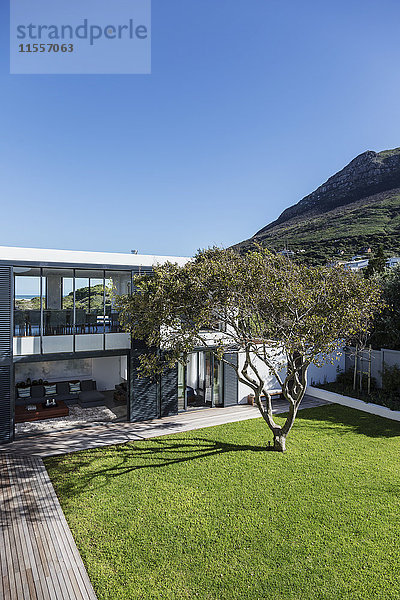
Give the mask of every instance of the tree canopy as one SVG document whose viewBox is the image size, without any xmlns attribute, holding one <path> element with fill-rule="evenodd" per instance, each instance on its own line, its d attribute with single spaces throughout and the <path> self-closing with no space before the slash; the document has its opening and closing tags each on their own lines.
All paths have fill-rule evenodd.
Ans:
<svg viewBox="0 0 400 600">
<path fill-rule="evenodd" d="M 392 268 L 387 269 L 382 273 L 376 274 L 374 278 L 377 284 L 381 287 L 385 304 L 385 308 L 376 317 L 373 324 L 373 330 L 371 340 L 374 347 L 379 348 L 388 348 L 398 350 L 400 349 L 400 266 L 398 265 Z"/>
<path fill-rule="evenodd" d="M 348 339 L 367 335 L 372 316 L 380 308 L 380 291 L 374 281 L 366 280 L 339 267 L 312 267 L 296 264 L 284 256 L 276 256 L 261 247 L 256 250 L 242 255 L 233 251 L 216 248 L 201 251 L 183 267 L 169 263 L 154 268 L 154 276 L 136 277 L 135 284 L 137 293 L 119 298 L 122 325 L 136 338 L 144 341 L 149 348 L 163 348 L 163 354 L 152 352 L 144 353 L 141 360 L 143 374 L 150 374 L 179 362 L 185 364 L 189 352 L 199 347 L 208 347 L 220 359 L 224 360 L 224 352 L 235 350 L 244 354 L 244 362 L 240 367 L 230 366 L 236 370 L 238 378 L 253 391 L 256 404 L 274 436 L 274 448 L 284 451 L 286 437 L 293 424 L 307 385 L 307 370 L 310 364 L 323 365 Z M 289 414 L 282 428 L 273 419 L 271 396 L 259 368 L 263 363 L 274 374 L 289 405 Z"/>
<path fill-rule="evenodd" d="M 384 273 L 386 265 L 386 260 L 382 246 L 379 246 L 377 250 L 376 254 L 369 259 L 368 264 L 364 272 L 364 277 L 369 278 L 375 274 L 380 273 Z"/>
</svg>

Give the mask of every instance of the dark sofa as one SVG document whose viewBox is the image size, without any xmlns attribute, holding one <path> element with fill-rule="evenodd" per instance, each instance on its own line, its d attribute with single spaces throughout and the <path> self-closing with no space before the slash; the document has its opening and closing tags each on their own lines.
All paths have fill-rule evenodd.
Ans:
<svg viewBox="0 0 400 600">
<path fill-rule="evenodd" d="M 80 381 L 72 381 L 52 382 L 47 385 L 52 386 L 56 386 L 56 393 L 50 393 L 46 395 L 45 385 L 33 385 L 23 388 L 16 386 L 15 402 L 16 406 L 23 406 L 30 404 L 45 402 L 46 398 L 53 398 L 56 400 L 64 401 L 67 405 L 78 403 L 81 407 L 89 407 L 99 403 L 105 399 L 104 395 L 97 391 L 96 381 L 92 380 L 84 380 Z M 79 384 L 79 390 L 73 391 L 70 390 L 70 384 Z M 31 391 L 29 397 L 21 397 L 21 394 L 25 396 L 27 388 Z"/>
</svg>

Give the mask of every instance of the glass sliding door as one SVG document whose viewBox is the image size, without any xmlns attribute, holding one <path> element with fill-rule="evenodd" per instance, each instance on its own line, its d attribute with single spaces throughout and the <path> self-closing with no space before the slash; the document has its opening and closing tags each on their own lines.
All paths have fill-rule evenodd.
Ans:
<svg viewBox="0 0 400 600">
<path fill-rule="evenodd" d="M 222 391 L 222 376 L 221 378 L 222 370 L 222 364 L 217 358 L 213 357 L 213 406 L 223 406 Z"/>
<path fill-rule="evenodd" d="M 119 322 L 119 316 L 116 304 L 117 297 L 121 295 L 129 295 L 131 292 L 131 273 L 126 271 L 105 271 L 105 322 L 106 332 L 115 333 L 123 332 Z"/>
<path fill-rule="evenodd" d="M 83 334 L 93 334 L 104 333 L 105 325 L 104 302 L 104 271 L 91 271 L 75 270 L 75 298 L 76 320 L 76 333 Z"/>
<path fill-rule="evenodd" d="M 222 377 L 223 369 L 222 362 L 216 359 L 211 351 L 200 351 L 189 354 L 187 364 L 185 367 L 178 363 L 178 408 L 180 411 L 194 408 L 203 408 L 215 406 L 223 406 L 223 400 Z"/>
<path fill-rule="evenodd" d="M 205 357 L 204 352 L 197 352 L 198 359 L 197 372 L 197 393 L 201 398 L 204 403 L 205 391 L 204 387 L 205 379 Z"/>
<path fill-rule="evenodd" d="M 205 365 L 204 373 L 205 377 L 204 382 L 204 404 L 207 406 L 212 406 L 213 394 L 213 356 L 211 352 L 207 351 L 204 354 L 204 367 Z"/>
<path fill-rule="evenodd" d="M 112 349 L 129 347 L 129 340 L 121 328 L 116 304 L 117 296 L 132 293 L 132 271 L 96 270 L 79 268 L 47 267 L 37 268 L 14 266 L 14 339 L 14 351 L 16 355 Z M 114 333 L 118 336 L 107 336 Z"/>
<path fill-rule="evenodd" d="M 50 336 L 73 334 L 73 271 L 66 269 L 56 269 L 49 268 L 42 271 L 43 277 L 43 336 Z"/>
<path fill-rule="evenodd" d="M 20 337 L 40 336 L 41 332 L 41 316 L 42 294 L 42 284 L 40 268 L 18 267 L 14 267 L 14 335 Z"/>
<path fill-rule="evenodd" d="M 178 411 L 186 410 L 187 407 L 186 402 L 186 368 L 180 363 L 178 363 Z"/>
</svg>

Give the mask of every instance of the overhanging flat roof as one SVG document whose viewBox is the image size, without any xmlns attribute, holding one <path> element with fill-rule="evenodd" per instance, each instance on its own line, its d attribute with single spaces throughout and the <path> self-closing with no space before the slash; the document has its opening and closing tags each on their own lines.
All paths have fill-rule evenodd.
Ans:
<svg viewBox="0 0 400 600">
<path fill-rule="evenodd" d="M 138 267 L 151 267 L 162 264 L 167 262 L 176 263 L 181 266 L 190 260 L 190 257 L 161 256 L 153 255 L 145 255 L 129 253 L 117 253 L 85 251 L 30 248 L 0 246 L 0 264 L 7 265 L 24 265 L 47 266 L 53 265 L 71 267 L 78 267 L 117 268 L 126 269 Z"/>
</svg>

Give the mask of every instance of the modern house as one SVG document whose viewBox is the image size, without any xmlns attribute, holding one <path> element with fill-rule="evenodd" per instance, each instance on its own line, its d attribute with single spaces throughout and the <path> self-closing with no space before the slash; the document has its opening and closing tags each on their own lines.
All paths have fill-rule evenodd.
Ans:
<svg viewBox="0 0 400 600">
<path fill-rule="evenodd" d="M 338 261 L 333 264 L 339 264 L 343 265 L 345 269 L 356 272 L 366 268 L 369 263 L 369 259 L 364 257 L 358 256 L 354 256 L 351 260 L 347 262 L 343 261 Z M 395 267 L 396 265 L 400 263 L 400 257 L 391 257 L 386 260 L 386 267 L 389 268 Z"/>
<path fill-rule="evenodd" d="M 16 411 L 20 419 L 28 411 L 44 405 L 40 396 L 55 396 L 66 401 L 71 395 L 79 399 L 81 394 L 94 405 L 97 393 L 112 392 L 118 385 L 126 391 L 126 421 L 137 421 L 162 417 L 195 407 L 227 406 L 238 403 L 238 386 L 234 370 L 215 359 L 210 351 L 200 348 L 191 355 L 187 366 L 177 368 L 156 380 L 137 378 L 139 355 L 144 350 L 121 329 L 115 305 L 115 295 L 132 293 L 132 278 L 134 274 L 149 274 L 155 265 L 170 261 L 182 265 L 190 259 L 183 257 L 151 256 L 131 254 L 6 247 L 0 247 L 0 444 L 12 441 L 15 435 Z M 238 355 L 229 355 L 229 360 L 236 361 Z"/>
</svg>

